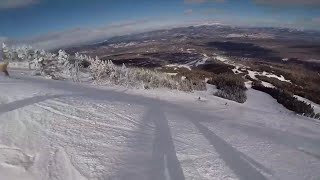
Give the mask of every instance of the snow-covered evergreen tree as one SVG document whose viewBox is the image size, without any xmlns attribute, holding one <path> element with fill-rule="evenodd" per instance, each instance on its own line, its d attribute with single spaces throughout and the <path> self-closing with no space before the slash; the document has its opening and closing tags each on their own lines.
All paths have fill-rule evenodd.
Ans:
<svg viewBox="0 0 320 180">
<path fill-rule="evenodd" d="M 4 43 L 2 44 L 3 54 L 3 59 L 6 61 L 11 61 L 13 57 L 13 54 L 12 49 L 11 49 Z"/>
</svg>

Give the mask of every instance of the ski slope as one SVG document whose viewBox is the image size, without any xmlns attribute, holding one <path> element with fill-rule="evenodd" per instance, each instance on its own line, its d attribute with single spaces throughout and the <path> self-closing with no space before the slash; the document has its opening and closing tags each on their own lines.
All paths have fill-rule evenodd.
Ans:
<svg viewBox="0 0 320 180">
<path fill-rule="evenodd" d="M 11 78 L 0 76 L 0 179 L 71 180 L 97 179 L 124 180 L 202 180 L 225 179 L 255 180 L 272 179 L 320 179 L 320 122 L 299 116 L 286 110 L 267 94 L 253 90 L 248 90 L 248 102 L 240 104 L 213 96 L 204 92 L 186 93 L 163 90 L 129 90 L 115 87 L 111 88 L 94 86 L 87 84 L 76 84 L 33 77 L 14 71 Z"/>
</svg>

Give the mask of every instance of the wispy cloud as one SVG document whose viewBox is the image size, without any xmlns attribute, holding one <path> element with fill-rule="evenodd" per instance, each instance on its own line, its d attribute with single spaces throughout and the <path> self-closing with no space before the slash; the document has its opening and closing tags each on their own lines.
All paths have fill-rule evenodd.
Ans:
<svg viewBox="0 0 320 180">
<path fill-rule="evenodd" d="M 39 0 L 0 0 L 0 9 L 11 9 L 24 7 L 39 3 Z"/>
<path fill-rule="evenodd" d="M 320 0 L 252 0 L 256 3 L 261 5 L 278 6 L 310 6 L 320 6 Z"/>
<path fill-rule="evenodd" d="M 70 29 L 65 31 L 55 32 L 40 36 L 24 40 L 15 40 L 17 41 L 9 40 L 10 44 L 14 45 L 23 44 L 27 44 L 37 48 L 44 49 L 52 49 L 65 47 L 75 45 L 79 45 L 103 40 L 114 36 L 118 36 L 132 33 L 136 33 L 154 30 L 161 29 L 176 27 L 181 25 L 183 23 L 176 21 L 164 20 L 158 19 L 148 19 L 133 21 L 129 21 L 118 23 L 114 23 L 103 27 L 87 29 L 79 28 Z"/>
<path fill-rule="evenodd" d="M 54 32 L 40 36 L 35 37 L 23 40 L 19 40 L 5 39 L 9 45 L 19 45 L 23 44 L 30 45 L 36 48 L 48 50 L 52 49 L 68 47 L 69 46 L 75 46 L 84 44 L 93 43 L 100 41 L 105 40 L 111 37 L 118 36 L 135 33 L 145 32 L 154 30 L 165 29 L 169 29 L 177 27 L 183 27 L 192 25 L 203 24 L 208 24 L 215 23 L 218 21 L 209 19 L 197 20 L 184 21 L 174 20 L 170 20 L 159 18 L 152 19 L 145 19 L 133 21 L 127 21 L 119 23 L 115 23 L 107 25 L 102 27 L 89 29 L 77 28 L 67 30 L 59 32 Z"/>
</svg>

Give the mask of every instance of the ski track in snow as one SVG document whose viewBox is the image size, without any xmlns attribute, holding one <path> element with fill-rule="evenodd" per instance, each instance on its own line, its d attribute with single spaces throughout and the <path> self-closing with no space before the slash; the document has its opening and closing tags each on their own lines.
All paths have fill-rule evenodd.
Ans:
<svg viewBox="0 0 320 180">
<path fill-rule="evenodd" d="M 193 97 L 198 94 L 178 94 L 169 98 L 165 95 L 165 91 L 155 96 L 146 91 L 125 93 L 109 89 L 97 89 L 89 86 L 24 76 L 13 73 L 14 78 L 8 78 L 0 77 L 0 179 L 34 179 L 75 180 L 89 179 L 172 180 L 194 179 L 198 180 L 229 179 L 253 180 L 260 179 L 317 179 L 320 175 L 320 122 L 311 121 L 306 118 L 298 116 L 285 109 L 269 96 L 263 93 L 253 90 L 248 90 L 248 102 L 240 104 L 213 96 L 206 97 L 206 101 L 198 101 Z M 139 95 L 148 93 L 150 97 Z"/>
</svg>

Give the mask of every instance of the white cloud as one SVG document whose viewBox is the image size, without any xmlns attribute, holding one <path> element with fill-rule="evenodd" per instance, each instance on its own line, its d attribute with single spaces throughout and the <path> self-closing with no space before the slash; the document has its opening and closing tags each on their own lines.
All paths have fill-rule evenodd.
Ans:
<svg viewBox="0 0 320 180">
<path fill-rule="evenodd" d="M 110 25 L 98 28 L 85 29 L 81 28 L 77 28 L 59 32 L 55 32 L 40 36 L 24 40 L 19 40 L 14 42 L 10 41 L 12 45 L 23 44 L 27 44 L 37 48 L 44 49 L 52 49 L 69 46 L 76 45 L 84 44 L 86 43 L 98 41 L 106 39 L 110 37 L 128 34 L 132 33 L 136 33 L 154 30 L 160 29 L 169 28 L 181 25 L 181 23 L 172 20 L 162 21 L 159 19 L 153 19 L 151 20 L 146 20 L 130 21 L 118 23 L 114 23 Z"/>
<path fill-rule="evenodd" d="M 216 22 L 212 20 L 192 20 L 188 21 L 174 20 L 166 20 L 159 18 L 155 19 L 143 20 L 120 22 L 122 23 L 114 23 L 103 27 L 87 29 L 79 28 L 70 29 L 65 31 L 49 33 L 44 35 L 31 38 L 23 40 L 16 40 L 8 39 L 7 42 L 10 45 L 18 45 L 23 44 L 30 45 L 36 48 L 48 50 L 53 49 L 66 47 L 71 46 L 75 46 L 84 44 L 93 43 L 104 40 L 111 37 L 124 35 L 133 33 L 137 33 L 155 30 L 164 29 L 168 29 L 177 27 L 181 27 L 199 24 L 206 24 Z"/>
<path fill-rule="evenodd" d="M 18 8 L 27 6 L 35 4 L 39 2 L 39 0 L 0 0 L 0 9 L 5 9 Z"/>
</svg>

